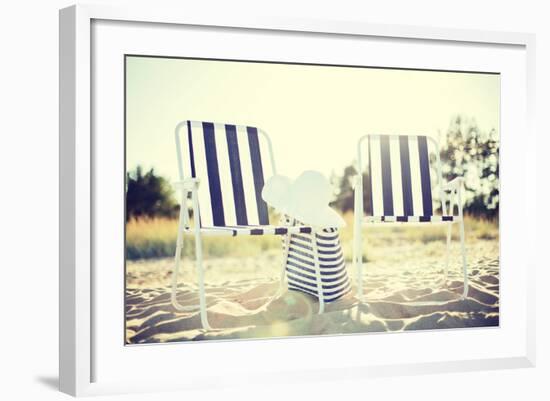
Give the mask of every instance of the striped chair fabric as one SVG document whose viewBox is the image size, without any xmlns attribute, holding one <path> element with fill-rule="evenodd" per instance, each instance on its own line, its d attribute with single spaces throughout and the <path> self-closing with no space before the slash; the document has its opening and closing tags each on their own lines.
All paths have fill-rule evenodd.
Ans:
<svg viewBox="0 0 550 401">
<path fill-rule="evenodd" d="M 205 234 L 238 235 L 257 235 L 270 234 L 283 235 L 291 232 L 302 233 L 312 232 L 310 227 L 297 227 L 271 226 L 269 222 L 268 207 L 261 195 L 265 179 L 273 174 L 273 169 L 269 146 L 266 137 L 253 127 L 207 122 L 187 121 L 187 152 L 183 152 L 184 170 L 189 171 L 192 177 L 200 180 L 198 194 L 200 209 L 200 228 Z"/>
<path fill-rule="evenodd" d="M 365 190 L 370 199 L 365 205 L 366 222 L 428 222 L 453 221 L 453 216 L 434 216 L 428 140 L 427 136 L 387 135 L 368 135 L 368 177 Z"/>
<path fill-rule="evenodd" d="M 324 302 L 331 302 L 340 298 L 351 290 L 350 281 L 345 267 L 345 263 L 337 228 L 328 228 L 316 234 L 317 248 L 318 253 Z M 286 270 L 289 289 L 301 291 L 318 297 L 318 291 L 312 242 L 314 234 L 305 235 L 293 233 L 290 237 L 288 257 L 286 263 Z"/>
<path fill-rule="evenodd" d="M 312 232 L 312 228 L 308 226 L 275 226 L 269 225 L 267 226 L 236 226 L 214 227 L 202 227 L 201 232 L 205 235 L 223 235 L 230 236 L 253 235 L 277 235 L 296 234 L 303 233 L 308 234 Z M 193 232 L 192 228 L 186 227 L 185 232 Z"/>
</svg>

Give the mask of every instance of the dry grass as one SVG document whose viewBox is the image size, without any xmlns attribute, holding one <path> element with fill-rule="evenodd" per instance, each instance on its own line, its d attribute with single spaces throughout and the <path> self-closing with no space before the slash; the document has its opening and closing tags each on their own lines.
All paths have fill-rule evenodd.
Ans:
<svg viewBox="0 0 550 401">
<path fill-rule="evenodd" d="M 174 256 L 177 231 L 177 221 L 172 219 L 160 218 L 140 219 L 129 221 L 126 226 L 126 246 L 127 258 L 131 260 L 146 258 Z M 445 226 L 416 226 L 373 227 L 363 230 L 363 239 L 366 251 L 365 259 L 372 258 L 369 249 L 384 248 L 393 245 L 408 243 L 412 246 L 421 245 L 425 247 L 440 246 L 445 242 Z M 272 236 L 247 236 L 245 237 L 206 237 L 203 241 L 203 254 L 208 257 L 236 256 L 240 257 L 258 255 L 265 251 L 281 247 L 280 237 Z M 499 240 L 498 222 L 466 217 L 465 222 L 466 238 L 468 243 L 487 240 Z M 348 225 L 340 231 L 345 258 L 351 261 L 352 253 L 353 225 L 353 215 L 349 213 L 344 216 Z M 184 256 L 194 257 L 194 240 L 192 236 L 188 236 L 185 243 Z M 453 228 L 453 241 L 458 239 L 458 229 L 456 224 Z"/>
<path fill-rule="evenodd" d="M 173 256 L 175 252 L 178 224 L 178 220 L 162 218 L 154 218 L 152 219 L 133 219 L 126 224 L 126 250 L 127 258 L 131 260 L 146 258 L 151 258 Z M 203 237 L 203 253 L 204 257 L 243 256 L 257 255 L 264 251 L 281 246 L 281 240 L 275 236 L 250 236 L 246 237 Z M 183 256 L 190 257 L 195 257 L 195 241 L 191 234 L 185 237 Z"/>
<path fill-rule="evenodd" d="M 364 228 L 362 232 L 363 238 L 364 260 L 372 259 L 370 250 L 381 249 L 385 249 L 394 245 L 402 245 L 407 244 L 411 246 L 423 246 L 428 253 L 430 247 L 439 247 L 445 244 L 446 236 L 446 229 L 445 225 L 428 225 L 420 223 L 415 225 L 383 226 L 381 225 Z M 478 241 L 489 240 L 498 240 L 499 236 L 498 222 L 465 216 L 465 235 L 467 243 L 474 243 Z M 349 213 L 344 216 L 347 226 L 340 232 L 344 253 L 347 260 L 351 260 L 352 254 L 353 226 L 353 214 Z M 459 240 L 458 224 L 452 225 L 452 241 L 454 242 Z"/>
</svg>

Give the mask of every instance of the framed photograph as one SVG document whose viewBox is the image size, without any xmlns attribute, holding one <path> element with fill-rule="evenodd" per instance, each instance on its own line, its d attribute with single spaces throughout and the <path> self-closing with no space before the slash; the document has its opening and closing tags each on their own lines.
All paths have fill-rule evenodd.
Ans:
<svg viewBox="0 0 550 401">
<path fill-rule="evenodd" d="M 524 145 L 533 142 L 534 37 L 528 34 L 456 30 L 346 22 L 256 18 L 75 5 L 60 11 L 60 388 L 73 395 L 191 389 L 240 384 L 351 377 L 359 379 L 381 375 L 534 366 L 534 285 L 531 274 L 538 260 L 531 236 L 535 222 L 534 148 Z"/>
</svg>

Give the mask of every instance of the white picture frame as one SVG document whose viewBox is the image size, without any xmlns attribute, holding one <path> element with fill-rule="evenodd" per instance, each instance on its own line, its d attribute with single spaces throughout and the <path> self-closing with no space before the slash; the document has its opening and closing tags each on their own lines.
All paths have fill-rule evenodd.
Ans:
<svg viewBox="0 0 550 401">
<path fill-rule="evenodd" d="M 183 379 L 157 377 L 136 382 L 112 376 L 105 380 L 99 379 L 95 355 L 101 347 L 96 344 L 94 326 L 101 317 L 93 301 L 94 287 L 102 285 L 94 274 L 93 234 L 96 224 L 94 217 L 94 176 L 95 172 L 94 153 L 100 151 L 92 141 L 93 110 L 92 97 L 94 89 L 91 84 L 94 65 L 92 35 L 93 21 L 139 22 L 149 24 L 172 24 L 176 26 L 197 26 L 223 30 L 227 28 L 281 32 L 290 34 L 335 35 L 358 38 L 364 37 L 431 42 L 443 44 L 457 43 L 467 46 L 511 46 L 520 50 L 517 56 L 525 70 L 525 79 L 518 84 L 525 95 L 525 112 L 518 123 L 522 124 L 522 141 L 535 143 L 532 114 L 534 110 L 534 35 L 521 33 L 493 32 L 392 25 L 377 25 L 364 22 L 303 20 L 232 15 L 200 14 L 180 9 L 171 11 L 154 8 L 113 8 L 106 6 L 79 5 L 60 10 L 60 329 L 60 390 L 73 396 L 173 389 L 190 389 L 243 384 L 252 379 L 262 382 L 354 378 L 447 371 L 461 371 L 535 366 L 535 301 L 533 273 L 537 262 L 536 252 L 526 252 L 531 255 L 523 267 L 524 278 L 508 281 L 522 299 L 515 314 L 522 317 L 520 334 L 516 333 L 512 351 L 499 355 L 497 351 L 464 359 L 433 360 L 429 361 L 416 360 L 413 354 L 408 362 L 368 363 L 359 359 L 355 364 L 333 361 L 315 367 L 299 366 L 292 370 L 282 369 L 277 365 L 271 370 L 256 366 L 249 376 L 240 378 L 220 371 L 209 373 L 198 372 Z M 265 345 L 272 341 L 279 342 L 273 346 L 276 350 L 286 341 L 295 349 L 315 346 L 337 347 L 340 340 L 332 338 L 312 338 L 298 340 L 263 340 L 251 342 L 203 344 L 199 347 L 194 346 L 193 355 L 211 352 L 241 353 L 252 343 L 259 353 L 266 352 L 265 365 L 270 363 Z M 525 186 L 536 179 L 525 172 L 535 170 L 535 149 L 514 147 L 513 152 L 522 163 L 521 171 L 509 181 L 525 179 Z M 509 220 L 514 224 L 522 224 L 528 232 L 525 245 L 534 247 L 535 241 L 527 241 L 533 236 L 536 212 L 535 208 L 526 208 L 520 218 Z M 167 354 L 176 353 L 175 346 L 146 347 L 148 354 L 155 354 L 158 347 L 163 349 L 161 358 L 168 358 Z M 437 345 L 439 333 L 409 333 L 405 335 L 423 337 Z M 525 191 L 517 191 L 515 202 L 524 205 L 528 195 Z M 404 336 L 389 335 L 395 345 L 403 341 Z M 347 337 L 349 342 L 360 346 L 358 337 Z M 504 205 L 501 213 L 512 213 L 512 207 Z M 489 340 L 500 328 L 485 334 Z M 504 149 L 505 157 L 514 160 Z M 508 162 L 503 158 L 506 172 Z"/>
</svg>

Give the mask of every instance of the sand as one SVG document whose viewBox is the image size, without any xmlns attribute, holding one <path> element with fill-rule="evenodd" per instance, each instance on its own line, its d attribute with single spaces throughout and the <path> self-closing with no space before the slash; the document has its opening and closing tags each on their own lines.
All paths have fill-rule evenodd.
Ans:
<svg viewBox="0 0 550 401">
<path fill-rule="evenodd" d="M 315 298 L 300 292 L 286 290 L 276 298 L 282 259 L 277 249 L 255 257 L 210 259 L 205 261 L 208 316 L 213 331 L 202 330 L 198 312 L 185 313 L 176 311 L 170 303 L 170 285 L 173 260 L 168 258 L 127 262 L 126 321 L 127 344 L 132 344 L 197 340 L 212 340 L 378 332 L 499 326 L 499 264 L 498 239 L 480 240 L 468 245 L 470 287 L 467 299 L 460 299 L 463 287 L 459 254 L 456 249 L 452 253 L 448 282 L 443 284 L 444 246 L 439 243 L 420 246 L 416 243 L 392 245 L 391 249 L 381 249 L 370 255 L 364 266 L 364 301 L 357 300 L 355 287 L 347 296 L 326 306 L 325 314 L 317 315 L 318 304 Z M 179 302 L 184 305 L 198 305 L 194 266 L 187 259 L 183 265 L 178 295 Z M 355 279 L 355 273 L 348 260 L 347 267 L 351 278 Z"/>
</svg>

